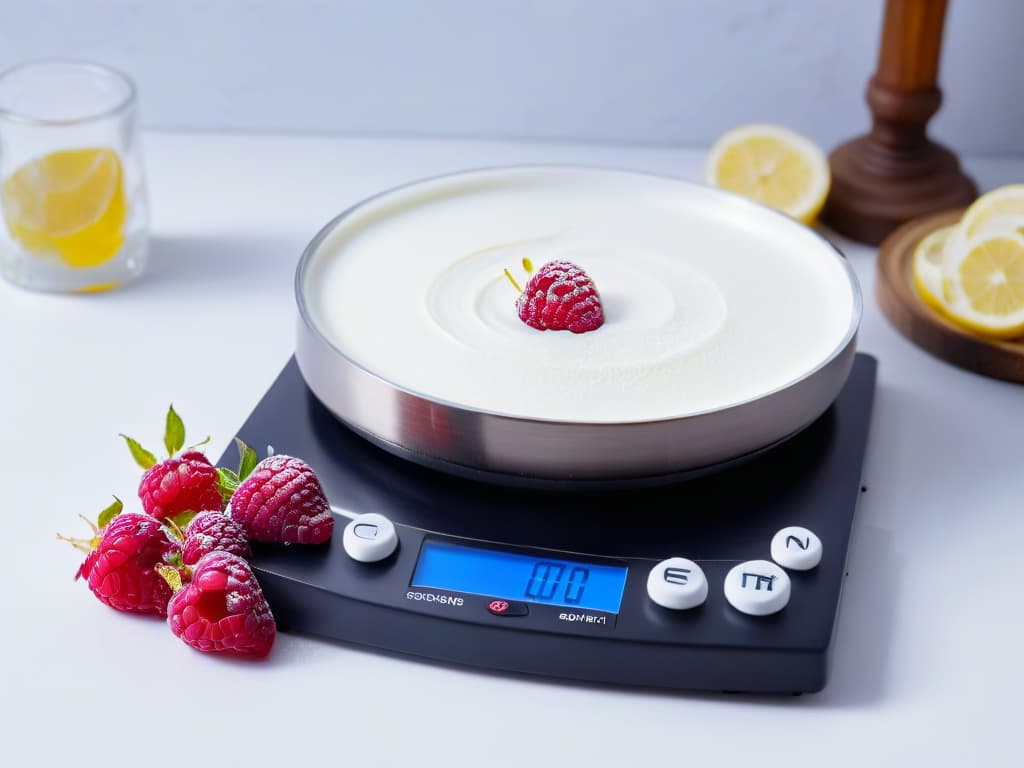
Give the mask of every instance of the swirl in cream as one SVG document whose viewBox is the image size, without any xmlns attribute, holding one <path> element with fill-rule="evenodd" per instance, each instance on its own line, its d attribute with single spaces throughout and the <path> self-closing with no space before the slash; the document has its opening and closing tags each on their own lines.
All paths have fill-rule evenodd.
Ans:
<svg viewBox="0 0 1024 768">
<path fill-rule="evenodd" d="M 627 255 L 614 252 L 578 233 L 564 233 L 553 236 L 513 242 L 479 250 L 455 261 L 437 276 L 426 295 L 430 317 L 452 340 L 484 356 L 514 356 L 528 344 L 533 347 L 534 364 L 550 369 L 587 370 L 657 365 L 687 353 L 710 340 L 726 321 L 726 302 L 713 282 L 675 256 L 654 251 L 636 251 Z M 532 346 L 539 331 L 522 323 L 515 310 L 516 291 L 502 273 L 507 266 L 519 264 L 526 257 L 537 266 L 559 258 L 583 266 L 600 290 L 606 323 L 597 331 L 585 334 L 546 331 L 557 337 Z"/>
</svg>

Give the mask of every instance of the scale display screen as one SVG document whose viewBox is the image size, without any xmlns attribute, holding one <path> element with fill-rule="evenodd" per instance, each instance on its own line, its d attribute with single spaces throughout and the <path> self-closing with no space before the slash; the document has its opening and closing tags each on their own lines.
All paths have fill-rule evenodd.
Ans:
<svg viewBox="0 0 1024 768">
<path fill-rule="evenodd" d="M 489 549 L 478 548 L 427 539 L 423 545 L 411 585 L 528 602 L 602 611 L 617 614 L 620 608 L 627 572 L 627 567 L 532 556 Z"/>
</svg>

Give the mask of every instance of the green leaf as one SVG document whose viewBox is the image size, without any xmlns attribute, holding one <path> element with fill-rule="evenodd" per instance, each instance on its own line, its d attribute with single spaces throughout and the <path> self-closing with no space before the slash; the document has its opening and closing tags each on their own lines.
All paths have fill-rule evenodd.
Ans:
<svg viewBox="0 0 1024 768">
<path fill-rule="evenodd" d="M 249 446 L 236 436 L 235 441 L 239 454 L 239 467 L 237 475 L 239 481 L 245 480 L 253 470 L 257 464 L 259 460 L 257 453 Z"/>
<path fill-rule="evenodd" d="M 164 440 L 169 456 L 173 456 L 177 452 L 184 446 L 185 440 L 185 428 L 182 419 L 175 411 L 172 404 L 169 408 L 166 419 L 166 423 Z"/>
<path fill-rule="evenodd" d="M 239 486 L 241 482 L 238 476 L 234 471 L 221 467 L 217 467 L 218 479 L 217 488 L 225 502 L 230 502 L 232 496 Z"/>
<path fill-rule="evenodd" d="M 121 513 L 123 509 L 123 503 L 118 497 L 114 496 L 115 501 L 101 512 L 97 520 L 98 529 L 104 529 L 114 517 Z"/>
<path fill-rule="evenodd" d="M 137 464 L 145 470 L 147 470 L 154 466 L 157 462 L 155 455 L 145 449 L 135 440 L 123 434 L 119 434 L 125 440 L 132 455 Z"/>
<path fill-rule="evenodd" d="M 182 578 L 179 570 L 169 565 L 155 565 L 154 569 L 168 584 L 175 594 L 182 589 Z"/>
<path fill-rule="evenodd" d="M 179 531 L 184 532 L 191 520 L 196 516 L 197 512 L 190 510 L 186 510 L 170 518 L 169 520 Z"/>
</svg>

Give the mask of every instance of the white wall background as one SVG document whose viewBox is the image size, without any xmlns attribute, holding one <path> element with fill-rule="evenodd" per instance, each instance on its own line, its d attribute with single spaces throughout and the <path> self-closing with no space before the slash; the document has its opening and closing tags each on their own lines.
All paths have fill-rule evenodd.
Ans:
<svg viewBox="0 0 1024 768">
<path fill-rule="evenodd" d="M 758 120 L 778 121 L 809 134 L 826 148 L 866 127 L 868 118 L 861 94 L 875 60 L 883 0 L 146 0 L 0 0 L 0 69 L 24 59 L 46 56 L 82 57 L 116 65 L 133 75 L 140 85 L 145 123 L 160 128 L 481 136 L 686 144 L 703 144 L 731 125 Z M 933 124 L 933 134 L 965 153 L 1024 152 L 1024 0 L 951 0 L 941 78 L 947 102 Z"/>
</svg>

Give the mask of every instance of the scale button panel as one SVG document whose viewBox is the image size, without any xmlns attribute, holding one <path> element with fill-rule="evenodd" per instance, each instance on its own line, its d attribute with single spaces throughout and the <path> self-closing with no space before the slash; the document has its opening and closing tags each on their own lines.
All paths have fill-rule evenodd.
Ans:
<svg viewBox="0 0 1024 768">
<path fill-rule="evenodd" d="M 655 603 L 665 608 L 676 610 L 686 610 L 694 608 L 704 603 L 708 594 L 708 582 L 703 570 L 693 561 L 679 556 L 664 560 L 653 567 L 648 576 L 647 589 L 649 598 Z"/>
<path fill-rule="evenodd" d="M 775 563 L 764 560 L 754 560 L 741 563 L 730 570 L 725 577 L 724 586 L 725 597 L 732 606 L 742 613 L 755 616 L 766 616 L 782 610 L 789 602 L 791 590 L 791 582 L 786 572 Z"/>
<path fill-rule="evenodd" d="M 346 526 L 343 533 L 343 545 L 346 552 L 352 559 L 365 563 L 377 562 L 386 559 L 395 551 L 398 543 L 397 533 L 394 524 L 385 516 L 375 513 L 367 513 L 353 518 Z"/>
<path fill-rule="evenodd" d="M 823 546 L 819 537 L 809 529 L 799 526 L 789 526 L 777 532 L 771 542 L 771 556 L 774 561 L 786 569 L 804 571 L 813 569 L 820 563 L 823 552 Z"/>
</svg>

